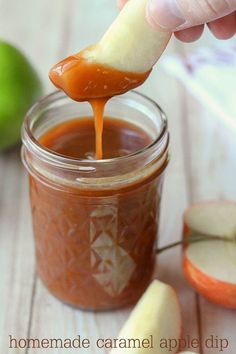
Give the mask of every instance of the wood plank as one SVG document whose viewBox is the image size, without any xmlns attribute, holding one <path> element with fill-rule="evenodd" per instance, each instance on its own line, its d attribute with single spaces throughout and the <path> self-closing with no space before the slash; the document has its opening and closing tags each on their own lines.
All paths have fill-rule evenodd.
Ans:
<svg viewBox="0 0 236 354">
<path fill-rule="evenodd" d="M 31 297 L 31 292 L 34 276 L 34 254 L 31 236 L 31 217 L 28 205 L 28 189 L 25 172 L 19 158 L 19 149 L 0 155 L 1 173 L 1 187 L 0 210 L 0 267 L 1 271 L 0 294 L 1 311 L 0 322 L 0 347 L 2 352 L 8 353 L 8 336 L 11 334 L 18 337 L 27 337 Z"/>
<path fill-rule="evenodd" d="M 0 296 L 1 309 L 0 324 L 0 351 L 6 353 L 22 353 L 22 350 L 13 350 L 8 348 L 8 335 L 11 334 L 17 338 L 25 338 L 29 335 L 30 315 L 33 287 L 35 277 L 34 254 L 32 239 L 31 222 L 28 195 L 28 186 L 26 174 L 20 161 L 19 149 L 0 154 L 1 197 L 0 202 L 0 267 L 1 271 Z M 32 7 L 32 2 L 25 0 L 19 2 L 10 1 L 1 1 L 0 22 L 1 37 L 15 44 L 23 50 L 37 68 L 43 79 L 48 90 L 51 86 L 47 78 L 47 72 L 49 67 L 54 61 L 60 37 L 61 22 L 64 17 L 64 10 L 67 4 L 62 0 L 56 0 L 36 2 Z M 53 8 L 58 10 L 52 14 Z"/>
</svg>

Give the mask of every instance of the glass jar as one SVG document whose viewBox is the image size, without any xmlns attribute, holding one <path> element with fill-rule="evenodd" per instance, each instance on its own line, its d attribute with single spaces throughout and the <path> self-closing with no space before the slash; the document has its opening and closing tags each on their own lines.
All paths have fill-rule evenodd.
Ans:
<svg viewBox="0 0 236 354">
<path fill-rule="evenodd" d="M 123 157 L 101 160 L 86 160 L 65 157 L 42 146 L 38 141 L 43 134 L 56 125 L 76 117 L 80 118 L 92 115 L 90 106 L 86 103 L 76 103 L 60 92 L 55 92 L 34 105 L 25 118 L 22 131 L 22 159 L 29 174 L 33 227 L 35 238 L 38 273 L 43 282 L 52 294 L 66 303 L 83 309 L 104 310 L 116 308 L 133 303 L 141 296 L 151 279 L 154 268 L 156 256 L 155 252 L 163 177 L 163 173 L 168 162 L 168 153 L 169 137 L 165 115 L 155 102 L 135 91 L 111 99 L 106 106 L 106 116 L 114 117 L 131 122 L 148 133 L 152 140 L 150 145 L 139 151 Z"/>
</svg>

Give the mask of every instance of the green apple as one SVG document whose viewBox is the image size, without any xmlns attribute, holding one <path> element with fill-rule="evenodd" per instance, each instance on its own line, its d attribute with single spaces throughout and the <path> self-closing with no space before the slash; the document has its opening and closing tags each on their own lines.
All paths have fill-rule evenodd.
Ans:
<svg viewBox="0 0 236 354">
<path fill-rule="evenodd" d="M 0 150 L 6 149 L 17 143 L 20 138 L 20 132 L 23 119 L 27 111 L 30 107 L 42 94 L 42 86 L 39 78 L 36 72 L 28 60 L 20 51 L 10 44 L 0 40 Z"/>
</svg>

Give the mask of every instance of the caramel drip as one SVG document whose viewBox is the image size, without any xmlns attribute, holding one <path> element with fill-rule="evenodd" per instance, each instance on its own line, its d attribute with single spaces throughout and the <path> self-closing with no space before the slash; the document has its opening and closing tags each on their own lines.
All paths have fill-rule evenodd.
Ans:
<svg viewBox="0 0 236 354">
<path fill-rule="evenodd" d="M 151 71 L 142 73 L 123 72 L 113 68 L 94 63 L 88 62 L 83 56 L 83 51 L 73 56 L 68 57 L 54 66 L 50 71 L 49 76 L 54 85 L 65 92 L 68 96 L 77 101 L 88 101 L 92 106 L 95 119 L 96 141 L 96 159 L 102 159 L 102 141 L 103 119 L 104 107 L 109 98 L 122 94 L 142 84 L 148 77 Z"/>
<path fill-rule="evenodd" d="M 104 113 L 105 105 L 108 100 L 108 98 L 103 98 L 105 99 L 92 99 L 88 102 L 91 104 L 93 110 L 95 122 L 95 132 L 96 140 L 95 144 L 96 148 L 96 159 L 99 160 L 103 158 L 103 154 L 102 137 L 103 132 L 104 118 L 103 119 Z"/>
</svg>

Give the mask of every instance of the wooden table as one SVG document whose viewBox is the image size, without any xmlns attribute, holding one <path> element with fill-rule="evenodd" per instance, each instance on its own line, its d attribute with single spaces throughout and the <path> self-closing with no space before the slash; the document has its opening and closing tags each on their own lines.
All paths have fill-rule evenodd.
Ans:
<svg viewBox="0 0 236 354">
<path fill-rule="evenodd" d="M 19 148 L 0 154 L 0 332 L 0 350 L 1 354 L 14 353 L 36 354 L 47 353 L 71 353 L 79 350 L 41 349 L 9 349 L 9 334 L 16 338 L 72 338 L 79 334 L 92 340 L 102 337 L 117 337 L 119 329 L 127 317 L 129 310 L 103 313 L 91 313 L 79 311 L 64 305 L 49 294 L 36 275 L 34 251 L 28 195 L 27 175 L 20 161 Z M 171 162 L 167 171 L 164 189 L 160 235 L 160 246 L 180 239 L 181 234 L 183 210 L 191 203 L 208 199 L 223 198 L 236 199 L 236 148 L 235 136 L 208 111 L 204 111 L 198 103 L 194 101 L 177 81 L 160 70 L 157 66 L 152 76 L 140 90 L 158 101 L 168 114 L 171 137 Z M 11 41 L 23 49 L 37 68 L 45 84 L 45 93 L 53 90 L 48 80 L 47 73 L 52 64 L 61 58 L 98 39 L 117 13 L 114 0 L 53 0 L 29 1 L 0 0 L 0 36 Z M 236 354 L 236 313 L 213 305 L 192 291 L 184 279 L 181 267 L 181 249 L 173 249 L 161 255 L 158 262 L 159 279 L 169 283 L 176 288 L 180 298 L 183 311 L 183 326 L 184 334 L 204 340 L 211 335 L 229 339 L 229 348 L 223 353 Z M 191 49 L 192 45 L 183 45 L 173 39 L 166 53 L 180 52 Z M 105 353 L 91 345 L 90 349 L 81 349 L 81 353 L 94 354 Z M 219 350 L 202 348 L 201 353 L 219 354 Z M 213 43 L 208 33 L 199 43 Z"/>
</svg>

